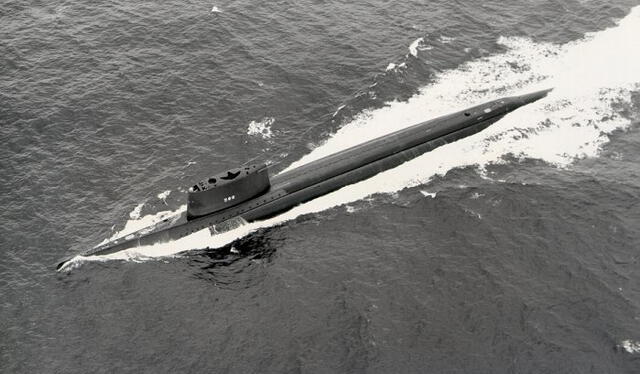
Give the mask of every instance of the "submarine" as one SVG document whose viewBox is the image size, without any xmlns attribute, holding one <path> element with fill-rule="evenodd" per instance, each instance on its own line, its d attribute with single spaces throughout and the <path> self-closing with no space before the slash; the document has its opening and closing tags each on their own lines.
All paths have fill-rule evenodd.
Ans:
<svg viewBox="0 0 640 374">
<path fill-rule="evenodd" d="M 270 167 L 264 163 L 237 167 L 201 180 L 189 188 L 187 194 L 187 208 L 185 212 L 128 235 L 100 245 L 79 255 L 83 256 L 106 255 L 132 248 L 176 240 L 207 228 L 213 233 L 220 232 L 234 220 L 240 218 L 248 222 L 269 218 L 302 203 L 360 181 L 397 166 L 445 144 L 453 142 L 481 131 L 516 109 L 545 97 L 551 88 L 523 95 L 506 97 L 498 99 L 457 112 L 423 122 L 352 147 L 273 176 L 269 172 Z M 62 268 L 72 257 L 59 262 L 58 269 Z"/>
</svg>

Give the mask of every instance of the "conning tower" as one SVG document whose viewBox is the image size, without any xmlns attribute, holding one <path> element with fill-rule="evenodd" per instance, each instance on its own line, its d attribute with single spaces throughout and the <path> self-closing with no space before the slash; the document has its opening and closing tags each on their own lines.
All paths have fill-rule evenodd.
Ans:
<svg viewBox="0 0 640 374">
<path fill-rule="evenodd" d="M 267 164 L 260 164 L 231 169 L 199 182 L 190 188 L 188 192 L 187 219 L 192 219 L 225 209 L 236 205 L 269 191 L 270 185 Z"/>
</svg>

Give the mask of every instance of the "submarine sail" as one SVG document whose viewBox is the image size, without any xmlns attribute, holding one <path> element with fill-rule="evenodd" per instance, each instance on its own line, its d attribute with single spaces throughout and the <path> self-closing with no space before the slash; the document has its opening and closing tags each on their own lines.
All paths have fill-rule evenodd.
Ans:
<svg viewBox="0 0 640 374">
<path fill-rule="evenodd" d="M 195 218 L 216 212 L 239 204 L 264 193 L 270 186 L 267 164 L 260 165 L 253 165 L 229 170 L 199 182 L 193 186 L 188 191 L 187 219 L 191 220 Z"/>
</svg>

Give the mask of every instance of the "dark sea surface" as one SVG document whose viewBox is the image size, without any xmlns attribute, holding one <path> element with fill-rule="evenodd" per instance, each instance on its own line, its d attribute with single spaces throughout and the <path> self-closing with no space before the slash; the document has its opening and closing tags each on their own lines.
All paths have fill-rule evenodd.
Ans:
<svg viewBox="0 0 640 374">
<path fill-rule="evenodd" d="M 640 10 L 638 1 L 434 1 L 430 2 L 242 1 L 3 1 L 0 14 L 0 373 L 640 373 Z M 495 98 L 555 86 L 550 97 L 518 111 L 483 132 L 437 150 L 366 181 L 348 187 L 265 222 L 245 225 L 220 238 L 195 236 L 188 242 L 103 258 L 79 258 L 60 272 L 56 262 L 153 221 L 163 212 L 184 210 L 186 186 L 215 172 L 249 162 L 268 161 L 277 172 L 417 122 Z"/>
</svg>

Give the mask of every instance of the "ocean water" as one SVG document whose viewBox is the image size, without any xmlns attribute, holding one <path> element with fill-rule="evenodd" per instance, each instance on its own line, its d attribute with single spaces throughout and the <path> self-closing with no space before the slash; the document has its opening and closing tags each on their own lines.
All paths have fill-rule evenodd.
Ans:
<svg viewBox="0 0 640 374">
<path fill-rule="evenodd" d="M 565 373 L 640 373 L 640 4 L 636 1 L 388 2 L 281 1 L 264 3 L 242 1 L 79 2 L 3 2 L 0 20 L 0 373 L 276 372 Z M 553 86 L 549 97 L 516 111 L 479 134 L 440 148 L 372 178 L 301 205 L 272 219 L 246 224 L 219 236 L 200 231 L 180 241 L 103 256 L 76 257 L 68 267 L 56 272 L 57 261 L 184 210 L 186 188 L 207 175 L 247 162 L 268 161 L 276 173 L 415 123 L 502 96 L 524 93 Z"/>
</svg>

